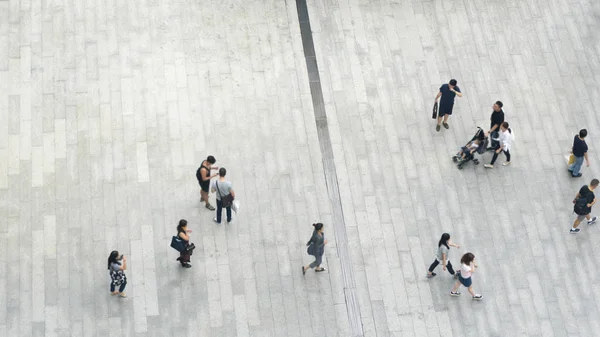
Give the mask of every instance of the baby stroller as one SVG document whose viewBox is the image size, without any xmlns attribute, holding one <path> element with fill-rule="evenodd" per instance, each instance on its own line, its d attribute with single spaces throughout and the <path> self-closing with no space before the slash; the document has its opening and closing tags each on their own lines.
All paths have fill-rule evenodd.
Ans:
<svg viewBox="0 0 600 337">
<path fill-rule="evenodd" d="M 473 157 L 476 152 L 481 155 L 485 152 L 488 145 L 488 139 L 485 135 L 485 132 L 479 126 L 476 133 L 468 143 L 463 146 L 457 154 L 452 157 L 453 162 L 457 163 L 458 169 L 462 169 L 465 163 L 472 160 L 475 165 L 479 164 L 479 160 Z"/>
</svg>

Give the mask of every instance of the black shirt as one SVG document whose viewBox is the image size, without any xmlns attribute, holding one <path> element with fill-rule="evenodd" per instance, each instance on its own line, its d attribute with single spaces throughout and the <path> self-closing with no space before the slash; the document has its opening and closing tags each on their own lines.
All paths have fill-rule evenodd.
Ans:
<svg viewBox="0 0 600 337">
<path fill-rule="evenodd" d="M 592 203 L 595 198 L 595 196 L 594 192 L 589 189 L 588 185 L 583 185 L 585 186 L 582 186 L 579 192 L 580 197 L 588 199 L 587 200 L 587 204 Z M 588 214 L 591 212 L 591 208 L 587 208 Z"/>
<path fill-rule="evenodd" d="M 494 110 L 492 113 L 491 118 L 490 130 L 494 125 L 498 125 L 498 126 L 495 131 L 498 131 L 499 133 L 500 126 L 504 121 L 504 113 L 502 109 L 498 112 Z"/>
<path fill-rule="evenodd" d="M 442 94 L 440 102 L 440 106 L 451 106 L 454 104 L 454 100 L 456 96 L 454 92 L 450 90 L 449 84 L 443 84 L 440 88 L 439 90 Z M 461 91 L 459 87 L 458 86 L 454 86 L 455 91 L 460 93 Z"/>
<path fill-rule="evenodd" d="M 585 141 L 581 139 L 580 139 L 578 135 L 577 134 L 574 138 L 573 147 L 572 146 L 573 155 L 576 157 L 582 157 L 588 151 L 588 147 Z"/>
</svg>

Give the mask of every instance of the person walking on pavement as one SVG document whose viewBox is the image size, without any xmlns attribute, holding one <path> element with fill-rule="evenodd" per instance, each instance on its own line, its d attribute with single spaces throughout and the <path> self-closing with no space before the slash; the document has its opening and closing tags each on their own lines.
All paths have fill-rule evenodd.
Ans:
<svg viewBox="0 0 600 337">
<path fill-rule="evenodd" d="M 435 98 L 435 102 L 437 103 L 441 96 L 441 99 L 439 105 L 439 112 L 437 120 L 436 131 L 440 131 L 442 120 L 443 118 L 443 124 L 446 129 L 449 129 L 448 120 L 449 116 L 452 114 L 455 97 L 456 96 L 462 97 L 463 95 L 460 89 L 457 85 L 457 81 L 455 79 L 451 79 L 448 84 L 443 84 L 440 88 L 438 93 Z"/>
<path fill-rule="evenodd" d="M 212 183 L 212 193 L 217 192 L 216 197 L 217 208 L 216 211 L 216 217 L 212 220 L 216 223 L 220 225 L 222 216 L 222 210 L 225 206 L 226 209 L 227 221 L 228 225 L 232 220 L 231 204 L 224 204 L 224 200 L 230 193 L 233 198 L 235 198 L 235 193 L 232 188 L 232 182 L 225 180 L 226 172 L 226 168 L 219 168 L 219 178 Z"/>
<path fill-rule="evenodd" d="M 571 173 L 572 177 L 581 177 L 582 175 L 580 172 L 584 160 L 584 158 L 588 167 L 590 166 L 587 151 L 588 153 L 588 147 L 585 139 L 588 133 L 586 129 L 581 129 L 578 135 L 575 136 L 574 139 L 571 153 L 575 156 L 575 161 L 568 169 Z"/>
<path fill-rule="evenodd" d="M 460 246 L 451 242 L 450 238 L 450 234 L 444 232 L 438 243 L 438 247 L 435 259 L 428 269 L 427 278 L 435 277 L 437 274 L 433 272 L 438 265 L 442 262 L 443 269 L 444 271 L 448 270 L 449 273 L 454 276 L 457 277 L 452 265 L 448 258 L 448 253 L 451 246 L 456 248 L 460 248 Z"/>
<path fill-rule="evenodd" d="M 203 161 L 197 171 L 196 174 L 201 189 L 200 193 L 201 197 L 201 202 L 205 202 L 205 207 L 210 210 L 215 210 L 215 208 L 210 204 L 209 199 L 209 194 L 210 180 L 218 175 L 216 174 L 210 175 L 211 170 L 217 170 L 219 166 L 212 166 L 216 163 L 216 159 L 211 155 L 209 155 L 206 160 Z"/>
<path fill-rule="evenodd" d="M 111 295 L 115 295 L 119 294 L 120 297 L 125 298 L 127 297 L 126 293 L 124 292 L 127 282 L 126 276 L 124 272 L 127 268 L 127 260 L 125 256 L 121 254 L 117 251 L 112 251 L 108 258 L 108 268 L 111 279 L 110 289 Z M 116 287 L 119 287 L 117 292 Z"/>
<path fill-rule="evenodd" d="M 579 224 L 586 218 L 589 226 L 595 223 L 597 219 L 597 216 L 591 217 L 591 209 L 596 201 L 594 192 L 595 188 L 599 186 L 600 181 L 597 179 L 592 179 L 589 185 L 582 186 L 573 201 L 574 205 L 574 212 L 577 216 L 571 229 L 570 230 L 570 234 L 576 234 L 580 232 Z"/>
<path fill-rule="evenodd" d="M 324 253 L 324 248 L 328 241 L 325 239 L 323 231 L 323 225 L 324 224 L 320 223 L 313 224 L 314 229 L 311 238 L 307 243 L 306 246 L 308 246 L 307 253 L 315 257 L 315 261 L 306 266 L 302 266 L 302 272 L 304 276 L 307 269 L 315 268 L 315 272 L 322 272 L 326 269 L 320 266 L 322 262 L 322 257 Z"/>
<path fill-rule="evenodd" d="M 509 126 L 508 122 L 503 122 L 500 129 L 499 142 L 496 149 L 490 164 L 483 165 L 487 168 L 493 168 L 494 164 L 497 159 L 500 152 L 504 152 L 507 161 L 502 164 L 504 166 L 511 164 L 511 156 L 510 151 L 511 145 L 514 139 L 514 134 Z"/>
<path fill-rule="evenodd" d="M 177 229 L 177 235 L 185 244 L 186 249 L 182 251 L 181 250 L 180 255 L 177 259 L 181 264 L 182 268 L 191 268 L 192 266 L 190 262 L 191 260 L 191 255 L 193 254 L 193 250 L 187 249 L 190 245 L 189 240 L 190 242 L 190 234 L 192 230 L 187 228 L 188 221 L 184 219 L 181 219 L 178 224 Z"/>
<path fill-rule="evenodd" d="M 477 267 L 478 267 L 474 260 L 475 258 L 473 254 L 469 252 L 463 255 L 461 259 L 461 269 L 459 274 L 458 279 L 455 283 L 450 293 L 451 296 L 460 296 L 460 292 L 457 291 L 461 284 L 466 287 L 471 295 L 473 300 L 482 300 L 482 295 L 475 293 L 472 286 L 472 281 L 471 277 Z"/>
<path fill-rule="evenodd" d="M 491 115 L 491 119 L 490 128 L 486 135 L 490 137 L 490 142 L 491 146 L 487 148 L 487 152 L 488 151 L 496 150 L 497 148 L 500 128 L 505 119 L 504 111 L 502 110 L 503 104 L 501 101 L 497 101 L 493 106 L 493 111 Z"/>
</svg>

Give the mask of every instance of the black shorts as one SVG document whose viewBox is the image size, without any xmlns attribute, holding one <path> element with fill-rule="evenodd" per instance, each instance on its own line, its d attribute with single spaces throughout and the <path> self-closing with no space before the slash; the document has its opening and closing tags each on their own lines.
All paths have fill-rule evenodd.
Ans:
<svg viewBox="0 0 600 337">
<path fill-rule="evenodd" d="M 202 190 L 203 191 L 207 193 L 209 192 L 210 182 L 210 180 L 203 181 L 199 180 L 199 184 Z"/>
<path fill-rule="evenodd" d="M 442 117 L 445 115 L 452 115 L 453 107 L 453 105 L 440 105 L 439 109 L 439 113 L 438 117 Z"/>
</svg>

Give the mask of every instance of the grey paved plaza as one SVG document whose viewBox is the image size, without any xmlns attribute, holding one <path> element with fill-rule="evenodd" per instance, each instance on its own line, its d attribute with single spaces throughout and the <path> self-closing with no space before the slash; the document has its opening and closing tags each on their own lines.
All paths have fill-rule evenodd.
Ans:
<svg viewBox="0 0 600 337">
<path fill-rule="evenodd" d="M 568 234 L 573 218 L 571 201 L 580 186 L 600 172 L 597 108 L 600 104 L 600 2 L 595 0 L 309 0 L 308 7 L 328 123 L 320 125 L 329 131 L 339 193 L 325 182 L 326 157 L 321 150 L 296 5 L 294 0 L 142 0 L 130 1 L 0 0 L 0 336 L 278 336 L 600 336 L 599 227 L 582 224 L 580 235 Z M 490 169 L 469 164 L 460 172 L 449 158 L 482 126 L 487 128 L 494 101 L 501 100 L 515 135 L 512 165 Z M 214 225 L 214 213 L 200 206 L 195 170 L 209 153 L 226 169 L 242 207 L 231 225 Z M 472 301 L 465 288 L 460 298 L 448 296 L 454 279 L 439 267 L 435 279 L 424 278 L 442 232 L 449 232 L 461 248 L 449 252 L 455 267 L 463 253 L 473 251 L 480 265 L 472 280 L 483 301 Z M 435 131 L 430 108 L 440 85 L 455 77 L 465 96 L 457 99 L 449 130 Z M 580 180 L 567 174 L 565 159 L 576 131 L 588 128 L 591 164 Z M 301 273 L 300 266 L 310 262 L 305 245 L 317 221 L 323 222 L 328 240 L 323 273 Z M 188 219 L 196 247 L 190 269 L 181 269 L 169 241 L 180 218 Z M 128 256 L 127 300 L 110 296 L 107 257 L 115 249 Z M 356 294 L 360 332 L 353 325 L 348 294 Z M 343 221 L 332 224 L 333 215 L 343 210 Z M 339 258 L 347 250 L 350 260 Z"/>
</svg>

